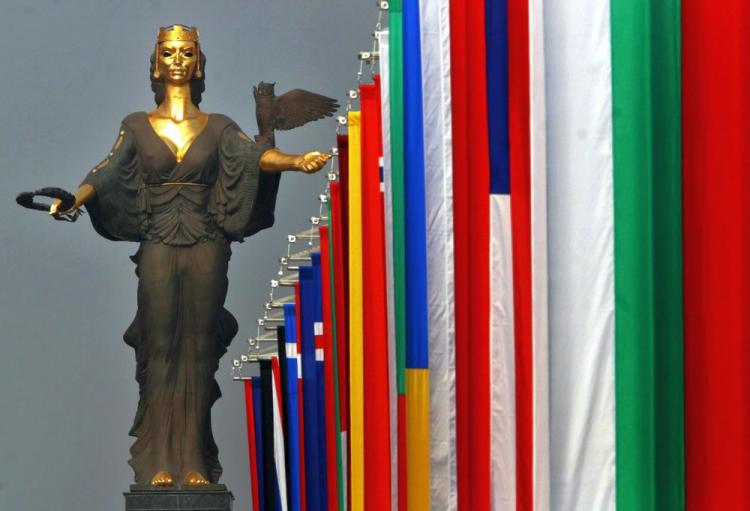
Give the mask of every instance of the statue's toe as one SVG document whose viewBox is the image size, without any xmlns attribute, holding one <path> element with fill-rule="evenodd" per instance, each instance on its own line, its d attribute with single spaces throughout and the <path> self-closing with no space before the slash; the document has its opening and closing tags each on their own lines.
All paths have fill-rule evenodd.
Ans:
<svg viewBox="0 0 750 511">
<path fill-rule="evenodd" d="M 161 471 L 154 475 L 151 481 L 151 485 L 156 486 L 172 486 L 174 483 L 173 476 L 167 471 Z"/>
<path fill-rule="evenodd" d="M 184 480 L 184 484 L 189 485 L 200 485 L 211 484 L 203 475 L 196 471 L 189 471 L 185 476 Z"/>
</svg>

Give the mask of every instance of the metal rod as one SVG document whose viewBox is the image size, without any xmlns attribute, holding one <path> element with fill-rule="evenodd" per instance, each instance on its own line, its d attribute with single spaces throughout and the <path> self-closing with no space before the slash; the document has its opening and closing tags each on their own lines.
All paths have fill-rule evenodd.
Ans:
<svg viewBox="0 0 750 511">
<path fill-rule="evenodd" d="M 301 256 L 297 257 L 293 256 L 288 258 L 287 259 L 288 262 L 308 262 L 312 261 L 312 257 L 310 256 Z"/>
<path fill-rule="evenodd" d="M 309 256 L 316 251 L 316 247 L 310 248 L 309 247 L 288 256 L 287 259 L 291 261 L 297 261 L 310 260 Z M 297 259 L 304 257 L 309 259 Z"/>
<path fill-rule="evenodd" d="M 287 296 L 279 298 L 265 304 L 274 309 L 281 308 L 286 304 L 295 302 L 295 295 L 287 295 Z"/>
<path fill-rule="evenodd" d="M 266 317 L 265 320 L 266 323 L 283 323 L 285 322 L 285 318 L 283 317 Z"/>
<path fill-rule="evenodd" d="M 317 228 L 310 228 L 293 235 L 298 238 L 300 237 L 307 236 L 308 236 L 317 232 Z"/>
<path fill-rule="evenodd" d="M 277 329 L 273 329 L 274 335 L 268 334 L 257 336 L 255 339 L 256 342 L 275 342 L 279 340 L 275 334 L 276 330 Z"/>
<path fill-rule="evenodd" d="M 256 337 L 255 340 L 256 343 L 263 342 L 277 342 L 280 340 L 276 337 L 272 338 L 268 337 L 264 337 L 261 335 L 260 337 Z M 272 328 L 265 327 L 267 328 L 265 329 L 272 332 L 276 332 L 276 327 Z"/>
<path fill-rule="evenodd" d="M 371 62 L 375 60 L 379 60 L 381 54 L 377 51 L 359 51 L 358 56 L 359 60 L 365 62 Z"/>
</svg>

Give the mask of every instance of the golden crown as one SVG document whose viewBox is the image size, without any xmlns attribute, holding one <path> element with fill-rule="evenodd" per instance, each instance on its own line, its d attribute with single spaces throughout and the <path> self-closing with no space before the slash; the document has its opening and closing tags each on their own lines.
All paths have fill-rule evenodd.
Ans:
<svg viewBox="0 0 750 511">
<path fill-rule="evenodd" d="M 166 41 L 190 41 L 198 43 L 199 41 L 199 32 L 197 27 L 191 27 L 179 24 L 176 24 L 168 27 L 162 27 L 159 29 L 157 42 L 160 43 Z"/>
</svg>

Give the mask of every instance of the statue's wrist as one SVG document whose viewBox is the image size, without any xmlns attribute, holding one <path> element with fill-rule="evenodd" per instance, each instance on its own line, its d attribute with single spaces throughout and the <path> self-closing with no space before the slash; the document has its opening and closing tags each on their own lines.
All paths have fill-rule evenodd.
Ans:
<svg viewBox="0 0 750 511">
<path fill-rule="evenodd" d="M 300 154 L 302 155 L 297 155 L 294 159 L 293 167 L 292 168 L 296 171 L 300 172 L 304 170 L 304 160 L 305 162 L 304 154 Z"/>
</svg>

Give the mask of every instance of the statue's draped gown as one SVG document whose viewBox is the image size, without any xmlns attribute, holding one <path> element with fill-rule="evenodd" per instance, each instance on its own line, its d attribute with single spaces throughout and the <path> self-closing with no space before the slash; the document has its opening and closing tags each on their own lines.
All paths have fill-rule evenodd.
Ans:
<svg viewBox="0 0 750 511">
<path fill-rule="evenodd" d="M 237 331 L 237 322 L 223 306 L 227 289 L 227 270 L 231 244 L 273 224 L 279 175 L 260 172 L 259 159 L 265 148 L 253 142 L 226 115 L 210 114 L 206 126 L 192 142 L 180 163 L 154 129 L 144 111 L 126 116 L 110 156 L 91 170 L 83 182 L 94 186 L 97 196 L 86 206 L 96 231 L 107 239 L 140 242 L 139 249 L 133 258 L 138 276 L 138 311 L 124 338 L 135 349 L 140 398 L 131 434 L 137 438 L 130 450 L 136 483 L 146 484 L 160 470 L 168 470 L 179 481 L 192 469 L 216 483 L 222 471 L 211 429 L 211 406 L 221 393 L 214 377 L 219 360 Z"/>
</svg>

